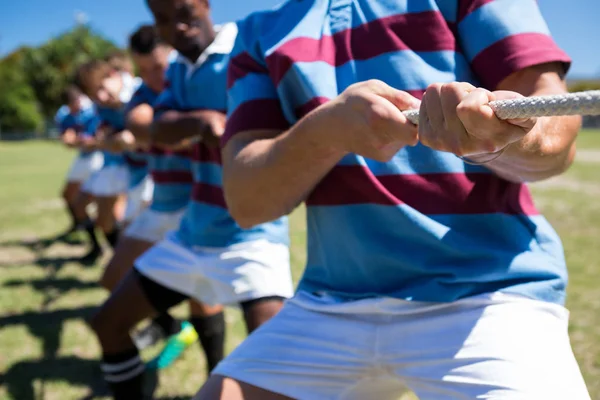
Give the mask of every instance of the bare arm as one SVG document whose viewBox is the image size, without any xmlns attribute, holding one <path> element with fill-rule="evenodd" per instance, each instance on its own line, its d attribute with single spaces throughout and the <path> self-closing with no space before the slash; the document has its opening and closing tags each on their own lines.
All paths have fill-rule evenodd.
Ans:
<svg viewBox="0 0 600 400">
<path fill-rule="evenodd" d="M 581 116 L 565 116 L 563 117 L 547 117 L 539 118 L 531 130 L 519 141 L 509 145 L 502 156 L 485 165 L 504 178 L 515 182 L 538 181 L 563 173 L 572 163 L 576 152 L 575 140 L 581 125 Z M 561 64 L 545 64 L 523 70 L 510 76 L 500 83 L 498 89 L 517 92 L 527 96 L 558 94 L 567 93 L 566 85 L 561 76 L 563 71 Z"/>
<path fill-rule="evenodd" d="M 65 130 L 61 136 L 61 139 L 62 143 L 68 147 L 77 147 L 77 134 L 75 130 L 71 128 Z"/>
<path fill-rule="evenodd" d="M 287 214 L 303 201 L 323 177 L 348 153 L 354 153 L 381 161 L 388 161 L 403 146 L 417 144 L 417 130 L 399 110 L 418 106 L 418 101 L 407 93 L 398 91 L 380 82 L 368 81 L 351 86 L 340 96 L 314 110 L 282 134 L 272 131 L 253 131 L 241 132 L 231 138 L 223 150 L 223 181 L 225 197 L 231 214 L 241 227 L 248 227 L 275 219 Z"/>
<path fill-rule="evenodd" d="M 214 145 L 218 144 L 218 139 L 222 134 L 225 123 L 225 114 L 217 111 L 209 110 L 186 111 L 186 112 L 171 110 L 165 112 L 153 122 L 151 129 L 152 141 L 157 144 L 173 146 L 185 140 L 197 136 L 202 136 L 203 140 Z"/>
<path fill-rule="evenodd" d="M 231 139 L 223 150 L 223 181 L 225 196 L 230 212 L 239 225 L 245 228 L 286 215 L 302 202 L 315 186 L 345 154 L 328 147 L 319 139 L 324 132 L 317 115 L 312 115 L 282 134 L 275 131 L 258 131 L 242 132 Z"/>
<path fill-rule="evenodd" d="M 150 143 L 150 130 L 153 120 L 153 116 L 154 114 L 152 106 L 145 104 L 140 104 L 127 113 L 126 125 L 127 129 L 132 133 L 138 143 L 145 144 Z"/>
</svg>

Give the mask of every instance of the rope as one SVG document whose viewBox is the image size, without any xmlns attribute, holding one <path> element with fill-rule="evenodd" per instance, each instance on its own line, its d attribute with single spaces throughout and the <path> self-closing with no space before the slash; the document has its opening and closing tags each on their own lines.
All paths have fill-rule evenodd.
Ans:
<svg viewBox="0 0 600 400">
<path fill-rule="evenodd" d="M 517 99 L 492 101 L 488 104 L 494 111 L 497 117 L 502 120 L 511 119 L 550 116 L 583 115 L 600 115 L 600 90 L 593 90 L 567 94 L 529 97 L 525 97 Z M 419 117 L 419 110 L 408 110 L 403 112 L 407 119 L 413 123 L 418 125 Z"/>
</svg>

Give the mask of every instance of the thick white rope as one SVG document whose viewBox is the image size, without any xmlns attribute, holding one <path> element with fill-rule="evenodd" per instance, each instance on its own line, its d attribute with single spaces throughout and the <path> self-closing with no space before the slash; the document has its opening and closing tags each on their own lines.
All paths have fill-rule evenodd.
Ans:
<svg viewBox="0 0 600 400">
<path fill-rule="evenodd" d="M 503 120 L 510 119 L 550 116 L 583 115 L 600 115 L 600 90 L 594 90 L 558 95 L 554 95 L 530 97 L 525 97 L 517 99 L 492 101 L 489 104 L 498 118 Z M 408 110 L 403 112 L 406 117 L 414 124 L 418 124 L 419 120 L 419 110 Z"/>
</svg>

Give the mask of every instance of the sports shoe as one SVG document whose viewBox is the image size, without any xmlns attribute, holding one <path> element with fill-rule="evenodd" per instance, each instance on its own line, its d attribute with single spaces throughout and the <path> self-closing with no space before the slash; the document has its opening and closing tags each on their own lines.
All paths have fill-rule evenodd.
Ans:
<svg viewBox="0 0 600 400">
<path fill-rule="evenodd" d="M 161 328 L 154 323 L 150 323 L 148 326 L 132 334 L 132 338 L 138 350 L 143 350 L 155 344 L 164 337 Z"/>
<path fill-rule="evenodd" d="M 165 346 L 159 355 L 147 364 L 147 368 L 152 369 L 165 369 L 172 365 L 176 359 L 180 357 L 187 347 L 188 347 L 198 340 L 198 336 L 192 324 L 186 321 L 182 322 L 182 328 L 180 332 L 170 337 Z"/>
</svg>

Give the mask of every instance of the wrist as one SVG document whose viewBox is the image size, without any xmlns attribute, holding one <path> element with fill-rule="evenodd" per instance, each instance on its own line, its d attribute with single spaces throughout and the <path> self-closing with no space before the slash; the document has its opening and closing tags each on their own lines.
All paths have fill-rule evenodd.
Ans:
<svg viewBox="0 0 600 400">
<path fill-rule="evenodd" d="M 300 122 L 298 127 L 303 129 L 292 129 L 292 132 L 298 133 L 306 141 L 309 148 L 317 154 L 321 154 L 328 157 L 340 159 L 349 153 L 344 149 L 338 137 L 337 133 L 342 131 L 343 128 L 340 123 L 339 106 L 335 101 L 331 101 L 314 110 L 303 118 Z"/>
</svg>

